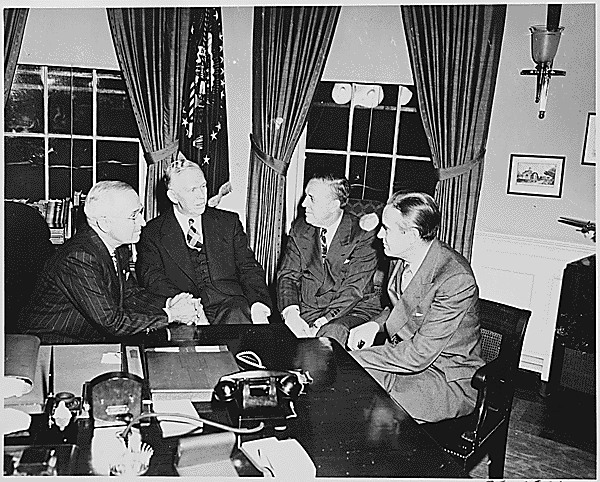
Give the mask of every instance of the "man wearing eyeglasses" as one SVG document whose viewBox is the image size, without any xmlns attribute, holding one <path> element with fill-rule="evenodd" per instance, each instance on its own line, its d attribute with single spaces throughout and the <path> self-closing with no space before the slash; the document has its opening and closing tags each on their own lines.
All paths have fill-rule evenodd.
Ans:
<svg viewBox="0 0 600 482">
<path fill-rule="evenodd" d="M 138 286 L 134 279 L 128 276 L 129 252 L 127 245 L 138 242 L 142 228 L 145 224 L 139 197 L 132 187 L 120 181 L 101 181 L 94 185 L 87 195 L 84 208 L 87 223 L 82 223 L 76 234 L 63 245 L 47 263 L 37 283 L 29 303 L 22 313 L 18 323 L 18 332 L 35 334 L 47 343 L 79 343 L 116 341 L 125 337 L 167 327 L 170 322 L 194 324 L 203 322 L 197 309 L 198 303 L 189 293 L 179 293 L 171 298 L 151 293 Z"/>
<path fill-rule="evenodd" d="M 201 299 L 209 324 L 233 324 L 268 323 L 272 307 L 272 302 L 266 283 L 264 270 L 255 258 L 237 214 L 232 212 L 207 206 L 207 188 L 205 176 L 199 165 L 180 155 L 167 169 L 165 175 L 165 183 L 169 200 L 173 203 L 173 207 L 149 222 L 143 230 L 137 248 L 136 270 L 140 284 L 153 292 L 169 297 L 181 291 L 189 292 Z"/>
<path fill-rule="evenodd" d="M 440 213 L 435 200 L 425 193 L 395 193 L 384 208 L 381 228 L 377 236 L 382 239 L 386 255 L 393 259 L 390 269 L 388 292 L 391 303 L 374 320 L 352 329 L 349 336 L 348 345 L 356 359 L 417 422 L 433 422 L 467 415 L 474 410 L 477 392 L 470 384 L 475 371 L 482 365 L 477 284 L 468 261 L 451 247 L 436 238 L 440 222 Z M 371 346 L 378 331 L 384 332 L 388 338 L 383 345 Z"/>
</svg>

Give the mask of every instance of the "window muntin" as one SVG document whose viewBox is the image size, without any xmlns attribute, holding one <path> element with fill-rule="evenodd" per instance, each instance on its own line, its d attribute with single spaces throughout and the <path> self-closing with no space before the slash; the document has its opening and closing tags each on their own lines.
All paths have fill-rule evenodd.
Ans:
<svg viewBox="0 0 600 482">
<path fill-rule="evenodd" d="M 140 192 L 144 168 L 140 163 L 141 151 L 137 126 L 121 73 L 117 71 L 19 64 L 5 109 L 5 198 L 24 198 L 34 201 L 46 198 L 72 197 L 76 191 L 88 192 L 94 182 L 105 179 L 123 180 Z"/>
<path fill-rule="evenodd" d="M 424 191 L 433 194 L 435 190 L 436 174 L 431 162 L 431 153 L 418 110 L 415 87 L 386 84 L 381 85 L 384 97 L 379 104 L 372 108 L 359 105 L 352 98 L 344 104 L 338 104 L 333 101 L 332 92 L 336 82 L 321 81 L 317 88 L 308 116 L 305 156 L 305 185 L 312 173 L 321 168 L 326 167 L 349 178 L 351 186 L 351 197 L 386 201 L 391 193 L 399 189 Z M 400 93 L 402 88 L 410 91 L 412 95 L 409 101 L 402 104 L 404 100 Z M 352 84 L 352 97 L 356 93 L 355 88 L 358 84 Z"/>
</svg>

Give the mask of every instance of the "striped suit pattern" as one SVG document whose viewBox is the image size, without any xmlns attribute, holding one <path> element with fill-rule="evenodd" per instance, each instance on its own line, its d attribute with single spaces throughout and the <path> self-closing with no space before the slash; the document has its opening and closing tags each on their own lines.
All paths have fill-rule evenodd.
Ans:
<svg viewBox="0 0 600 482">
<path fill-rule="evenodd" d="M 125 269 L 128 265 L 128 251 L 126 246 L 119 247 L 116 251 L 120 273 L 119 277 L 112 259 L 106 246 L 97 234 L 85 222 L 72 238 L 65 243 L 47 263 L 35 287 L 30 302 L 23 311 L 18 323 L 19 332 L 36 334 L 46 343 L 75 343 L 115 341 L 126 336 L 166 326 L 169 319 L 163 309 L 167 298 L 150 293 L 138 286 L 133 277 L 126 279 Z"/>
</svg>

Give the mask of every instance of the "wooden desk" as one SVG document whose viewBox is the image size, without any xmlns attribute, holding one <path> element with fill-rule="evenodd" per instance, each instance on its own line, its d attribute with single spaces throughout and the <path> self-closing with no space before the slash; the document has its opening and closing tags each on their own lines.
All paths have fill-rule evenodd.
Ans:
<svg viewBox="0 0 600 482">
<path fill-rule="evenodd" d="M 269 429 L 260 432 L 260 437 L 294 438 L 301 444 L 314 463 L 319 477 L 401 477 L 456 478 L 468 476 L 370 376 L 358 364 L 340 345 L 326 338 L 297 340 L 284 324 L 265 325 L 237 325 L 201 327 L 194 336 L 194 341 L 172 342 L 173 345 L 189 343 L 207 345 L 227 344 L 232 353 L 248 350 L 254 351 L 269 369 L 281 370 L 299 368 L 309 372 L 313 381 L 295 403 L 297 418 L 287 419 L 287 429 L 280 431 Z M 171 459 L 177 443 L 172 439 L 162 441 L 155 424 L 144 438 L 156 448 L 147 475 L 175 475 Z M 201 416 L 221 422 L 232 424 L 227 411 L 207 402 L 194 404 Z M 85 456 L 85 438 L 79 435 L 80 455 Z M 243 435 L 242 441 L 248 438 L 257 436 Z M 82 465 L 81 472 L 88 473 Z"/>
</svg>

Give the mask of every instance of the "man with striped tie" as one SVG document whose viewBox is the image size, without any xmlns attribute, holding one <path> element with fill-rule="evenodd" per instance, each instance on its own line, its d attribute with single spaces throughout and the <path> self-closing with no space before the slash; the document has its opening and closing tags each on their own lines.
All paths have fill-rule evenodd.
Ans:
<svg viewBox="0 0 600 482">
<path fill-rule="evenodd" d="M 305 216 L 298 217 L 293 223 L 277 278 L 278 305 L 286 324 L 298 337 L 325 336 L 336 340 L 345 348 L 350 329 L 371 319 L 381 308 L 379 300 L 373 291 L 372 279 L 377 265 L 377 256 L 374 244 L 376 230 L 362 229 L 359 218 L 344 209 L 348 201 L 350 187 L 346 178 L 327 173 L 320 173 L 313 176 L 307 184 L 302 205 L 305 209 Z"/>
<path fill-rule="evenodd" d="M 378 236 L 382 239 L 386 255 L 393 259 L 388 285 L 391 306 L 386 308 L 373 320 L 353 329 L 350 334 L 348 344 L 355 358 L 417 422 L 434 422 L 470 414 L 475 406 L 477 392 L 470 384 L 476 370 L 482 366 L 478 300 L 478 288 L 469 262 L 460 254 L 436 237 L 440 222 L 440 213 L 435 200 L 425 193 L 395 193 L 383 210 L 382 223 Z M 383 345 L 371 346 L 378 331 L 386 332 L 387 339 Z"/>
<path fill-rule="evenodd" d="M 149 222 L 143 230 L 137 248 L 136 270 L 140 284 L 155 293 L 165 296 L 171 296 L 182 291 L 188 292 L 201 299 L 209 324 L 268 323 L 272 305 L 264 270 L 257 261 L 248 245 L 247 238 L 237 214 L 207 206 L 207 190 L 205 177 L 199 165 L 186 159 L 181 155 L 168 167 L 165 174 L 165 183 L 169 200 L 173 203 L 173 207 Z"/>
<path fill-rule="evenodd" d="M 63 245 L 46 264 L 35 287 L 29 303 L 23 311 L 19 320 L 17 332 L 36 334 L 47 343 L 80 343 L 118 341 L 123 340 L 132 335 L 165 328 L 169 337 L 170 322 L 177 321 L 187 324 L 196 324 L 198 303 L 191 294 L 178 291 L 169 298 L 151 293 L 139 287 L 133 278 L 128 275 L 129 251 L 127 245 L 137 242 L 145 222 L 139 197 L 132 187 L 122 181 L 101 181 L 93 186 L 86 197 L 84 209 L 86 220 L 78 229 L 76 234 Z"/>
</svg>

